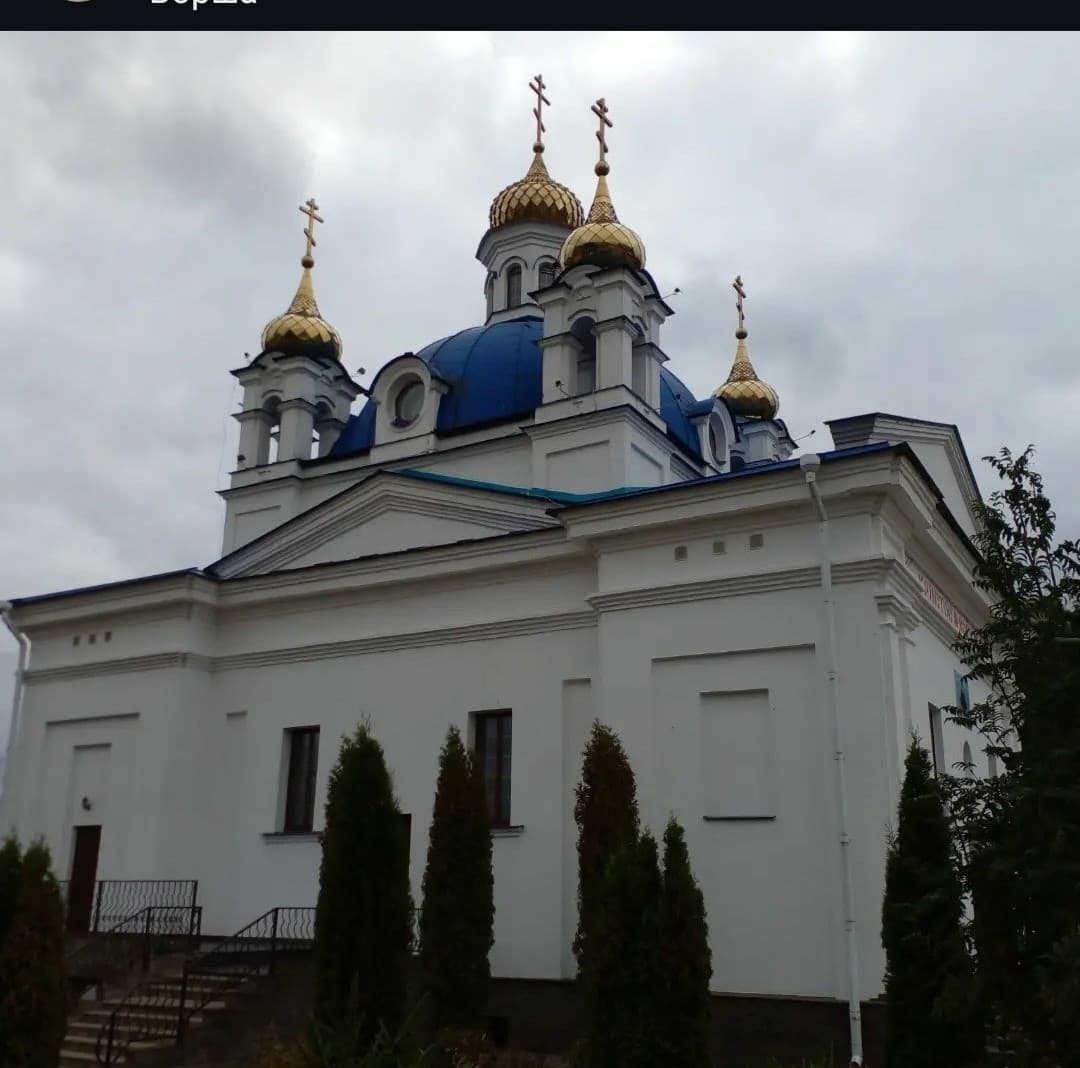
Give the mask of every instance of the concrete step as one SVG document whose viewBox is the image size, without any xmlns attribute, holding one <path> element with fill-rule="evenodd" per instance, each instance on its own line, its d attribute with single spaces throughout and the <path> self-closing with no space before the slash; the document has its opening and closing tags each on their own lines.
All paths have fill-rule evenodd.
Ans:
<svg viewBox="0 0 1080 1068">
<path fill-rule="evenodd" d="M 89 1065 L 97 1066 L 96 1054 L 92 1051 L 86 1052 L 62 1049 L 59 1060 L 60 1068 L 84 1068 Z M 121 1053 L 112 1063 L 117 1064 L 125 1063 L 127 1058 Z"/>
<path fill-rule="evenodd" d="M 178 1018 L 176 1012 L 157 1012 L 146 1010 L 136 1013 L 122 1014 L 125 1019 L 137 1021 L 141 1020 L 174 1021 Z M 98 1021 L 95 1025 L 99 1027 L 107 1024 L 112 1010 L 95 1010 L 86 1014 L 88 1019 Z M 200 1012 L 186 1017 L 187 1022 L 201 1022 L 203 1018 Z M 126 1024 L 118 1017 L 118 1028 L 123 1028 Z"/>
<path fill-rule="evenodd" d="M 155 1014 L 165 1014 L 171 1010 L 174 1014 L 178 1013 L 180 1006 L 179 995 L 175 997 L 156 997 L 150 996 L 133 998 L 128 1000 L 119 999 L 103 1001 L 102 1005 L 107 1008 L 110 1013 L 116 1009 L 122 1007 L 123 1011 L 132 1015 Z M 224 1000 L 216 999 L 200 1006 L 200 1010 L 215 1010 L 224 1008 L 226 1004 Z M 185 999 L 185 1006 L 191 1007 L 191 999 Z"/>
</svg>

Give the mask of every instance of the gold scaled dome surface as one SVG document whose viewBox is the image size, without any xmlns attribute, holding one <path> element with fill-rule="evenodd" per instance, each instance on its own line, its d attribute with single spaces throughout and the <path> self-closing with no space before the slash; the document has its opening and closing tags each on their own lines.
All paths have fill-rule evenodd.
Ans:
<svg viewBox="0 0 1080 1068">
<path fill-rule="evenodd" d="M 577 197 L 570 189 L 551 178 L 542 157 L 544 146 L 539 141 L 534 146 L 534 159 L 525 176 L 501 191 L 493 200 L 489 213 L 490 228 L 494 230 L 517 222 L 532 220 L 553 223 L 570 229 L 580 226 L 584 219 L 584 211 Z"/>
<path fill-rule="evenodd" d="M 747 332 L 741 329 L 736 335 L 738 341 L 736 355 L 727 381 L 714 392 L 713 396 L 723 399 L 732 413 L 752 418 L 775 419 L 779 409 L 779 396 L 774 388 L 759 379 L 749 359 L 746 343 Z"/>
<path fill-rule="evenodd" d="M 586 221 L 569 235 L 563 245 L 560 256 L 563 268 L 568 269 L 579 264 L 590 264 L 604 268 L 625 267 L 639 269 L 645 266 L 645 248 L 639 236 L 633 230 L 619 222 L 611 198 L 606 179 L 609 169 L 607 162 L 600 162 L 595 169 L 598 179 L 595 196 Z"/>
<path fill-rule="evenodd" d="M 262 343 L 264 351 L 272 350 L 291 355 L 327 356 L 340 361 L 342 346 L 339 334 L 321 315 L 315 298 L 311 272 L 314 262 L 309 255 L 302 259 L 303 274 L 295 295 L 287 311 L 271 320 L 263 330 Z"/>
</svg>

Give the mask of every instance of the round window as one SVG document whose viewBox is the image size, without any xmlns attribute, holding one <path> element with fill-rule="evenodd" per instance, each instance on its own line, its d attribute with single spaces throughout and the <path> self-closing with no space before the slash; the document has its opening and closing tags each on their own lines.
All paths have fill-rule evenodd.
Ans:
<svg viewBox="0 0 1080 1068">
<path fill-rule="evenodd" d="M 395 421 L 398 425 L 408 425 L 415 421 L 420 415 L 423 408 L 425 396 L 425 388 L 422 381 L 414 379 L 400 389 L 396 396 L 394 405 Z"/>
</svg>

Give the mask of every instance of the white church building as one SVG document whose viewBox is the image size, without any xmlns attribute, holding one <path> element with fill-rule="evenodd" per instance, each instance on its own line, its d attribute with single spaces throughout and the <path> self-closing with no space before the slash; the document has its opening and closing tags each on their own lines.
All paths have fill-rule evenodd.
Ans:
<svg viewBox="0 0 1080 1068">
<path fill-rule="evenodd" d="M 671 812 L 682 822 L 708 910 L 715 993 L 760 1004 L 846 1007 L 881 995 L 884 963 L 879 926 L 887 832 L 895 817 L 907 739 L 918 731 L 941 769 L 970 755 L 976 739 L 942 720 L 938 707 L 966 699 L 962 665 L 949 647 L 958 630 L 982 622 L 988 606 L 971 582 L 977 487 L 956 426 L 879 413 L 829 419 L 833 449 L 800 455 L 779 413 L 779 397 L 750 364 L 741 280 L 735 280 L 733 369 L 712 395 L 697 399 L 676 375 L 679 355 L 664 348 L 664 323 L 673 312 L 647 269 L 643 240 L 617 218 L 608 186 L 605 103 L 598 101 L 600 156 L 591 210 L 547 173 L 539 131 L 528 173 L 496 196 L 476 255 L 484 270 L 480 324 L 388 360 L 364 389 L 342 365 L 342 341 L 316 304 L 312 270 L 317 205 L 310 200 L 301 281 L 289 308 L 266 325 L 259 354 L 233 372 L 243 389 L 238 458 L 227 488 L 222 557 L 208 566 L 14 600 L 3 613 L 21 646 L 0 829 L 48 839 L 61 879 L 197 879 L 205 931 L 227 935 L 272 906 L 315 904 L 326 784 L 341 736 L 366 719 L 383 745 L 411 831 L 411 883 L 419 901 L 439 749 L 450 724 L 458 724 L 482 758 L 493 827 L 496 907 L 493 976 L 547 990 L 572 979 L 577 877 L 572 795 L 589 726 L 597 717 L 617 729 L 635 769 L 644 824 L 660 830 Z"/>
</svg>

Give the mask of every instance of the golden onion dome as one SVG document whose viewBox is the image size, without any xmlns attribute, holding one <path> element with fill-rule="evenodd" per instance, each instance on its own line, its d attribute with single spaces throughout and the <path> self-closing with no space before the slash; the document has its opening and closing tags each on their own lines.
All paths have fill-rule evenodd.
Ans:
<svg viewBox="0 0 1080 1068">
<path fill-rule="evenodd" d="M 542 157 L 544 145 L 538 141 L 533 145 L 534 157 L 525 177 L 503 189 L 494 199 L 489 210 L 489 227 L 493 230 L 518 222 L 534 220 L 551 223 L 571 229 L 581 225 L 585 215 L 581 203 L 571 190 L 551 178 Z"/>
<path fill-rule="evenodd" d="M 563 245 L 560 256 L 562 267 L 567 269 L 580 264 L 590 264 L 604 268 L 625 267 L 639 269 L 645 266 L 645 248 L 639 236 L 633 230 L 619 222 L 608 188 L 606 177 L 610 169 L 608 164 L 602 160 L 594 167 L 598 178 L 596 192 L 587 219 L 569 235 Z"/>
<path fill-rule="evenodd" d="M 290 355 L 327 356 L 340 361 L 342 346 L 339 334 L 321 315 L 314 294 L 311 271 L 315 261 L 309 254 L 302 258 L 303 273 L 296 293 L 287 311 L 271 320 L 263 330 L 262 343 L 264 351 L 275 351 Z"/>
<path fill-rule="evenodd" d="M 735 358 L 727 381 L 714 392 L 713 396 L 723 399 L 732 413 L 752 418 L 775 419 L 779 409 L 779 396 L 775 389 L 758 378 L 749 358 L 746 343 L 747 331 L 741 328 L 736 334 L 738 340 Z"/>
</svg>

